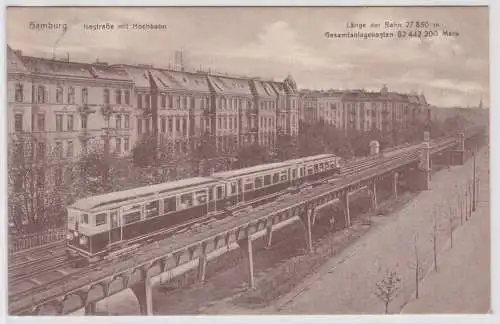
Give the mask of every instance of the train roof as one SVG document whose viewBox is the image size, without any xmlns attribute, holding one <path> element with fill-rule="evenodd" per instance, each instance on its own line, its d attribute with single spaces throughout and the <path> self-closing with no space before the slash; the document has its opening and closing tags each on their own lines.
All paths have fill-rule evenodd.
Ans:
<svg viewBox="0 0 500 324">
<path fill-rule="evenodd" d="M 80 199 L 70 206 L 68 207 L 81 210 L 90 211 L 96 208 L 117 203 L 136 198 L 155 195 L 153 194 L 192 188 L 197 186 L 217 182 L 215 179 L 204 177 L 197 177 L 169 182 L 142 187 L 127 190 L 108 193 Z"/>
<path fill-rule="evenodd" d="M 317 160 L 321 160 L 326 158 L 330 158 L 337 157 L 336 155 L 332 154 L 321 154 L 319 155 L 311 156 L 300 158 L 295 159 L 286 161 L 286 163 L 290 163 L 291 164 L 295 163 L 308 162 Z"/>
<path fill-rule="evenodd" d="M 337 157 L 333 154 L 321 154 L 318 155 L 300 158 L 285 161 L 254 166 L 252 167 L 235 170 L 226 171 L 215 173 L 211 176 L 220 179 L 227 179 L 251 174 L 266 171 L 270 171 L 284 167 L 288 166 L 295 163 L 308 162 L 328 158 Z"/>
<path fill-rule="evenodd" d="M 271 163 L 259 165 L 254 166 L 246 168 L 234 170 L 219 172 L 213 174 L 212 177 L 219 179 L 227 179 L 236 177 L 241 176 L 248 175 L 259 172 L 275 170 L 279 168 L 284 167 L 289 164 L 285 162 L 277 162 L 275 163 Z"/>
</svg>

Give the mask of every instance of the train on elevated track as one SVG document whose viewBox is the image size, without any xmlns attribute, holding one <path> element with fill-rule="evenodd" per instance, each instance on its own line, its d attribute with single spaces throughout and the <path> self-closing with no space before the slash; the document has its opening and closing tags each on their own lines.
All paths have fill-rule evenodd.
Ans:
<svg viewBox="0 0 500 324">
<path fill-rule="evenodd" d="M 67 245 L 70 258 L 77 258 L 90 262 L 101 259 L 110 254 L 147 239 L 159 231 L 180 226 L 215 216 L 227 214 L 229 210 L 246 205 L 250 205 L 255 201 L 297 187 L 306 182 L 315 181 L 340 173 L 341 159 L 334 154 L 323 154 L 281 162 L 266 164 L 240 169 L 215 173 L 207 177 L 197 177 L 84 198 L 67 207 Z"/>
</svg>

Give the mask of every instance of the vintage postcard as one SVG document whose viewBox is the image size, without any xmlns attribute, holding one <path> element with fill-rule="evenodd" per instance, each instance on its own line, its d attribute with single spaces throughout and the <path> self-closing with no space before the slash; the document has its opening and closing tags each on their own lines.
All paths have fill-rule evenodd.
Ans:
<svg viewBox="0 0 500 324">
<path fill-rule="evenodd" d="M 491 314 L 489 114 L 490 110 L 489 6 L 465 6 L 179 7 L 7 7 L 6 12 L 6 52 L 8 192 L 8 312 L 10 316 L 77 315 L 236 315 Z"/>
</svg>

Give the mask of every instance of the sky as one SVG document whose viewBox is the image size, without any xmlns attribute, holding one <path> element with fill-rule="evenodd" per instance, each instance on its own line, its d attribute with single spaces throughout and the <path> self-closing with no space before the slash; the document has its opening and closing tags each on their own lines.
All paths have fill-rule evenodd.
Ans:
<svg viewBox="0 0 500 324">
<path fill-rule="evenodd" d="M 175 64 L 175 52 L 182 50 L 184 63 L 188 68 L 210 70 L 238 75 L 256 76 L 281 80 L 291 74 L 300 88 L 319 89 L 363 89 L 376 91 L 386 84 L 390 91 L 423 93 L 431 105 L 444 106 L 476 107 L 482 98 L 485 106 L 489 106 L 489 13 L 487 7 L 283 7 L 194 7 L 190 8 L 172 7 L 140 8 L 110 7 L 22 8 L 12 7 L 7 9 L 7 43 L 14 49 L 22 50 L 23 54 L 50 58 L 54 55 L 59 58 L 69 56 L 72 61 L 93 62 L 97 60 L 111 63 L 144 64 L 165 67 Z M 334 39 L 325 37 L 325 33 L 343 33 L 347 31 L 376 32 L 397 32 L 398 29 L 370 28 L 372 22 L 384 25 L 385 21 L 405 23 L 411 21 L 429 21 L 430 28 L 419 29 L 437 31 L 439 36 L 430 38 L 380 39 Z M 168 27 L 163 30 L 135 30 L 91 31 L 83 29 L 83 24 L 163 24 Z M 30 30 L 30 23 L 68 23 L 68 30 Z M 346 27 L 351 23 L 368 25 L 362 30 Z M 459 36 L 442 36 L 443 29 L 459 33 Z"/>
</svg>

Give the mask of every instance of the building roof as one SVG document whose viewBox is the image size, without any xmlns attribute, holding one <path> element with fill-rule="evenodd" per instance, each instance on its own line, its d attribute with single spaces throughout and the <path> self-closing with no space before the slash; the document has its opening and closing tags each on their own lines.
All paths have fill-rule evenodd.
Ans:
<svg viewBox="0 0 500 324">
<path fill-rule="evenodd" d="M 184 90 L 205 92 L 209 92 L 209 87 L 207 79 L 204 74 L 188 72 L 171 70 L 162 70 L 163 74 L 167 76 L 174 82 L 184 89 Z"/>
<path fill-rule="evenodd" d="M 126 70 L 121 67 L 117 66 L 111 66 L 103 64 L 93 64 L 90 71 L 96 78 L 103 79 L 114 80 L 127 81 L 132 82 L 133 80 L 129 75 Z"/>
<path fill-rule="evenodd" d="M 274 89 L 276 93 L 280 96 L 285 96 L 286 94 L 286 90 L 284 84 L 279 82 L 270 82 L 271 85 Z"/>
<path fill-rule="evenodd" d="M 270 98 L 274 98 L 278 95 L 277 94 L 270 82 L 266 81 L 256 80 L 252 80 L 253 82 L 254 87 L 255 95 L 259 97 Z"/>
<path fill-rule="evenodd" d="M 134 66 L 124 65 L 126 66 L 121 66 L 128 74 L 131 79 L 134 83 L 136 87 L 141 88 L 149 88 L 151 87 L 148 74 L 149 72 L 149 68 L 140 66 Z"/>
<path fill-rule="evenodd" d="M 238 78 L 234 77 L 214 75 L 208 75 L 208 79 L 210 83 L 212 89 L 215 93 L 222 94 L 229 94 L 251 96 L 252 92 L 249 79 Z"/>
<path fill-rule="evenodd" d="M 10 46 L 7 46 L 7 71 L 8 73 L 19 72 L 24 72 L 24 73 L 28 72 L 28 70 L 22 61 L 20 53 L 15 51 L 10 48 Z"/>
<path fill-rule="evenodd" d="M 23 56 L 22 59 L 24 63 L 30 72 L 34 73 L 54 75 L 76 77 L 93 79 L 94 77 L 90 70 L 90 65 L 82 63 L 64 61 L 52 59 L 39 58 L 35 57 L 27 56 Z"/>
</svg>

